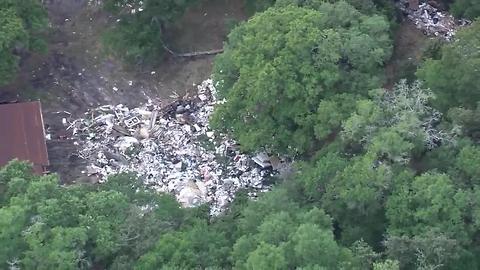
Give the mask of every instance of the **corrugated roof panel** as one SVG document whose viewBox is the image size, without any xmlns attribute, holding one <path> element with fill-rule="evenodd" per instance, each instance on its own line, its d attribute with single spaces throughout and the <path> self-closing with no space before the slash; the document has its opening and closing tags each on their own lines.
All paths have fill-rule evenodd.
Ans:
<svg viewBox="0 0 480 270">
<path fill-rule="evenodd" d="M 0 105 L 0 167 L 6 164 L 11 160 L 15 158 L 32 162 L 34 166 L 35 171 L 39 173 L 43 173 L 43 166 L 49 166 L 48 156 L 45 139 L 45 134 L 41 109 L 41 105 L 39 101 L 31 102 L 11 104 L 6 104 Z"/>
</svg>

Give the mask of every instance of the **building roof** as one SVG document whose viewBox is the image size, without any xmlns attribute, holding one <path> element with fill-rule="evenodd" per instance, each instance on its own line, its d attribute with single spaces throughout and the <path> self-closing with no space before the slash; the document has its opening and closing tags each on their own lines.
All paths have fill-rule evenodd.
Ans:
<svg viewBox="0 0 480 270">
<path fill-rule="evenodd" d="M 20 160 L 30 161 L 34 166 L 34 171 L 41 174 L 44 170 L 44 167 L 49 165 L 47 149 L 46 147 L 45 134 L 40 101 L 10 104 L 4 104 L 0 105 L 0 167 L 6 164 L 11 160 L 16 158 Z"/>
</svg>

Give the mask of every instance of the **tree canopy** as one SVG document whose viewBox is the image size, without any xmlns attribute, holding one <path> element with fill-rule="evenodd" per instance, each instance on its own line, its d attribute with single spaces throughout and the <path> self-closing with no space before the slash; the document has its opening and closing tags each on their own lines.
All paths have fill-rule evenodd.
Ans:
<svg viewBox="0 0 480 270">
<path fill-rule="evenodd" d="M 462 17 L 470 19 L 475 19 L 480 16 L 480 4 L 478 1 L 474 0 L 455 0 L 451 6 L 450 9 L 453 14 L 458 17 Z"/>
<path fill-rule="evenodd" d="M 39 0 L 27 0 L 23 1 L 9 0 L 4 0 L 0 2 L 0 86 L 8 83 L 14 76 L 18 68 L 19 55 L 22 51 L 26 51 L 32 49 L 41 51 L 45 49 L 45 44 L 39 35 L 46 29 L 47 23 L 47 15 Z"/>
<path fill-rule="evenodd" d="M 160 235 L 179 226 L 185 221 L 184 214 L 175 200 L 169 196 L 149 191 L 134 177 L 127 175 L 121 175 L 111 178 L 108 183 L 99 187 L 76 185 L 65 187 L 59 185 L 55 175 L 39 177 L 32 174 L 29 165 L 15 162 L 0 171 L 0 240 L 2 244 L 0 248 L 0 259 L 1 267 L 14 266 L 24 269 L 88 269 L 94 266 L 100 266 L 112 269 L 131 269 L 136 259 L 142 255 L 155 244 Z"/>
<path fill-rule="evenodd" d="M 466 109 L 473 109 L 477 104 L 480 99 L 480 78 L 477 73 L 480 68 L 480 52 L 478 45 L 480 42 L 480 23 L 475 21 L 472 25 L 465 28 L 457 33 L 455 41 L 442 47 L 440 59 L 428 59 L 418 71 L 417 74 L 419 78 L 425 81 L 425 85 L 433 90 L 437 97 L 435 104 L 441 109 L 446 112 L 450 107 L 462 107 Z"/>
<path fill-rule="evenodd" d="M 334 4 L 324 3 L 316 10 L 293 6 L 272 8 L 256 16 L 232 31 L 226 44 L 225 53 L 217 58 L 214 69 L 214 77 L 218 84 L 219 95 L 226 98 L 227 102 L 218 107 L 213 118 L 214 124 L 231 132 L 244 148 L 248 150 L 264 147 L 281 152 L 302 153 L 310 149 L 316 141 L 324 139 L 338 128 L 340 123 L 352 110 L 354 97 L 364 95 L 371 89 L 381 86 L 383 79 L 380 71 L 384 61 L 390 56 L 391 44 L 388 32 L 388 24 L 382 16 L 365 16 L 344 1 Z M 327 119 L 326 114 L 334 117 Z"/>
</svg>

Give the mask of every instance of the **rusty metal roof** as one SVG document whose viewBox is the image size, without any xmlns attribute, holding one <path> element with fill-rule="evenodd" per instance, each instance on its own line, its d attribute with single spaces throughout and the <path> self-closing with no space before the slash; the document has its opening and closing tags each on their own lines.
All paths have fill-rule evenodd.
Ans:
<svg viewBox="0 0 480 270">
<path fill-rule="evenodd" d="M 44 167 L 49 165 L 48 156 L 45 139 L 45 134 L 40 101 L 0 105 L 0 167 L 6 164 L 11 160 L 16 158 L 20 160 L 25 160 L 33 163 L 35 172 L 40 173 L 44 172 Z"/>
</svg>

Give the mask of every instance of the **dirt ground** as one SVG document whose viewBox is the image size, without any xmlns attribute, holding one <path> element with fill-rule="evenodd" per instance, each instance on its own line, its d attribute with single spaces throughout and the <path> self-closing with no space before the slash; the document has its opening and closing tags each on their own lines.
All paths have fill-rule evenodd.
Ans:
<svg viewBox="0 0 480 270">
<path fill-rule="evenodd" d="M 404 20 L 395 31 L 394 36 L 394 48 L 392 56 L 385 68 L 386 76 L 386 83 L 384 87 L 387 89 L 391 89 L 394 85 L 397 82 L 401 79 L 406 79 L 411 80 L 414 72 L 422 59 L 423 54 L 428 44 L 429 37 L 425 36 L 411 21 Z"/>
<path fill-rule="evenodd" d="M 35 100 L 41 100 L 47 132 L 53 139 L 47 142 L 51 166 L 49 170 L 60 173 L 63 182 L 69 182 L 79 177 L 85 164 L 75 154 L 75 147 L 72 141 L 68 139 L 68 132 L 62 124 L 62 118 L 77 117 L 83 114 L 89 108 L 105 104 L 125 104 L 133 107 L 150 99 L 160 102 L 166 100 L 174 93 L 182 95 L 194 89 L 193 85 L 199 83 L 210 76 L 213 56 L 185 59 L 166 55 L 157 68 L 137 67 L 125 67 L 120 60 L 105 53 L 100 43 L 102 32 L 114 19 L 104 12 L 98 6 L 89 4 L 90 0 L 45 0 L 44 3 L 48 11 L 51 25 L 47 39 L 49 51 L 44 55 L 32 54 L 22 60 L 18 76 L 11 84 L 0 88 L 0 102 Z M 167 42 L 172 49 L 181 52 L 217 49 L 222 47 L 228 31 L 228 22 L 232 20 L 239 21 L 245 19 L 243 8 L 243 0 L 204 0 L 187 11 L 183 17 L 169 32 Z"/>
</svg>

